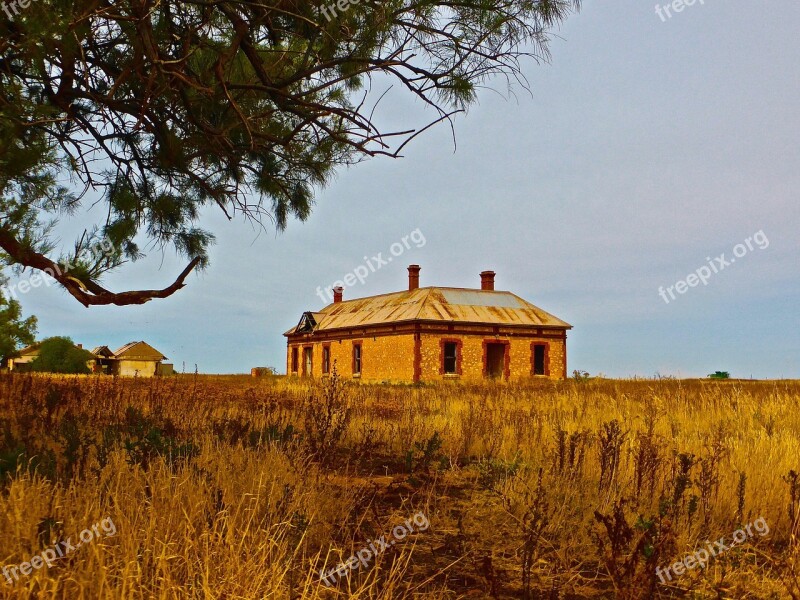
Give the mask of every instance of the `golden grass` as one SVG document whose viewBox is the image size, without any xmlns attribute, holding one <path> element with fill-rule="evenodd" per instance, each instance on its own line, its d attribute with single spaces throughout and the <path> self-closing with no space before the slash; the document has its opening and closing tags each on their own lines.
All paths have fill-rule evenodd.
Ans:
<svg viewBox="0 0 800 600">
<path fill-rule="evenodd" d="M 296 379 L 231 376 L 182 376 L 150 380 L 0 375 L 0 537 L 0 565 L 16 565 L 109 516 L 118 534 L 85 544 L 64 558 L 9 583 L 0 573 L 0 596 L 20 598 L 500 598 L 707 598 L 800 598 L 797 581 L 800 450 L 800 382 L 599 380 L 480 386 L 368 386 L 314 385 Z M 415 533 L 328 588 L 318 576 L 420 510 L 427 516 L 431 528 Z M 655 576 L 655 566 L 663 567 L 761 517 L 771 530 L 664 584 Z"/>
</svg>

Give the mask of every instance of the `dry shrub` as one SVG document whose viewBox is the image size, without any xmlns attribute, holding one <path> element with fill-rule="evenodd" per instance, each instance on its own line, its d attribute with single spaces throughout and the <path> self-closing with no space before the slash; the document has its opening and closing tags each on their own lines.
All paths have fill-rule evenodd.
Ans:
<svg viewBox="0 0 800 600">
<path fill-rule="evenodd" d="M 798 598 L 798 522 L 800 518 L 800 386 L 797 382 L 611 381 L 599 379 L 495 385 L 388 386 L 347 384 L 337 375 L 322 383 L 282 377 L 182 376 L 152 380 L 0 374 L 0 528 L 3 565 L 17 565 L 62 536 L 72 535 L 105 517 L 114 518 L 119 534 L 82 547 L 73 555 L 1 589 L 3 596 L 25 598 L 337 598 L 455 598 L 468 596 L 506 598 L 677 597 Z M 719 558 L 714 565 L 663 585 L 654 578 L 653 564 L 669 565 L 707 539 L 717 539 L 756 517 L 765 517 L 771 533 Z M 319 570 L 345 559 L 423 505 L 432 528 L 383 553 L 367 568 L 353 572 L 329 589 L 319 581 Z"/>
</svg>

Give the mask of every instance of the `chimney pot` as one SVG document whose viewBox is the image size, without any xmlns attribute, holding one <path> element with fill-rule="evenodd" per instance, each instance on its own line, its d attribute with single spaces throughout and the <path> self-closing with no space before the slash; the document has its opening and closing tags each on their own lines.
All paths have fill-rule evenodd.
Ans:
<svg viewBox="0 0 800 600">
<path fill-rule="evenodd" d="M 481 290 L 494 291 L 495 287 L 494 285 L 495 271 L 484 271 L 480 273 L 481 281 Z"/>
<path fill-rule="evenodd" d="M 344 288 L 340 286 L 338 286 L 333 288 L 334 302 L 334 303 L 338 303 L 342 302 Z"/>
<path fill-rule="evenodd" d="M 414 290 L 419 288 L 419 273 L 421 269 L 419 265 L 408 265 L 409 283 L 408 291 Z"/>
</svg>

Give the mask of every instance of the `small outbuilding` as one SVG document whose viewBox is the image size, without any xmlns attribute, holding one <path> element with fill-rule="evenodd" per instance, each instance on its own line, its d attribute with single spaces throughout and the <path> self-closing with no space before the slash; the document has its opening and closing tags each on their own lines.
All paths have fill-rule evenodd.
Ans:
<svg viewBox="0 0 800 600">
<path fill-rule="evenodd" d="M 144 341 L 135 341 L 127 344 L 115 351 L 110 362 L 111 373 L 116 375 L 125 376 L 152 377 L 163 373 L 162 362 L 168 358 Z"/>
<path fill-rule="evenodd" d="M 38 357 L 40 344 L 36 343 L 21 349 L 16 356 L 9 358 L 7 366 L 10 371 L 24 372 L 30 368 L 30 364 Z"/>
</svg>

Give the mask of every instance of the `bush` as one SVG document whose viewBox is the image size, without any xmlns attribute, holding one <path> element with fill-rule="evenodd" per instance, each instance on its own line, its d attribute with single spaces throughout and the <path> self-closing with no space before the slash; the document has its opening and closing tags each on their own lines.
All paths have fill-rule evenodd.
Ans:
<svg viewBox="0 0 800 600">
<path fill-rule="evenodd" d="M 87 363 L 95 358 L 91 353 L 76 346 L 70 338 L 64 337 L 53 337 L 45 340 L 41 343 L 38 356 L 31 364 L 30 371 L 69 374 L 87 374 L 91 372 Z"/>
</svg>

